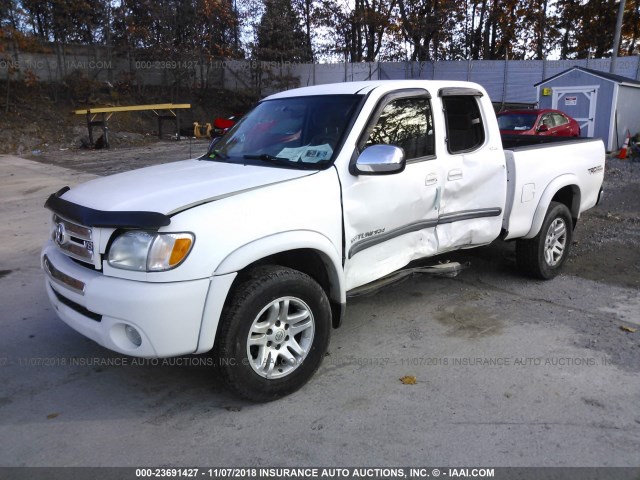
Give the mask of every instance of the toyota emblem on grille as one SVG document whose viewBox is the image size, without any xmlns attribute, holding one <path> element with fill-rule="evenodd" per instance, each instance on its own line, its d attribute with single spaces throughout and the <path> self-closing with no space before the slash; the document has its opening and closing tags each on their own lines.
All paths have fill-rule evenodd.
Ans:
<svg viewBox="0 0 640 480">
<path fill-rule="evenodd" d="M 66 230 L 64 224 L 60 223 L 59 222 L 56 226 L 54 234 L 54 238 L 55 242 L 59 245 L 63 245 L 66 241 Z"/>
</svg>

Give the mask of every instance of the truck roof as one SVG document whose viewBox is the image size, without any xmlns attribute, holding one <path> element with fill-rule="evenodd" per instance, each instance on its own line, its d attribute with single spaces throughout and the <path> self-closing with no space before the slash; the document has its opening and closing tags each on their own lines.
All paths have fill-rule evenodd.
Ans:
<svg viewBox="0 0 640 480">
<path fill-rule="evenodd" d="M 270 100 L 280 98 L 285 98 L 299 96 L 326 95 L 333 95 L 366 94 L 378 88 L 383 88 L 387 91 L 405 88 L 428 88 L 433 95 L 437 94 L 438 89 L 448 87 L 474 87 L 484 91 L 480 85 L 471 82 L 461 81 L 419 80 L 376 80 L 374 81 L 359 81 L 327 84 L 298 88 L 284 91 L 268 96 L 263 100 Z"/>
</svg>

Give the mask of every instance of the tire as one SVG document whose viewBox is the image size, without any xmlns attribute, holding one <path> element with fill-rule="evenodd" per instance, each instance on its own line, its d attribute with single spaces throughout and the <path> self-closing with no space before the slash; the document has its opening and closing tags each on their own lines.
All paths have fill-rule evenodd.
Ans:
<svg viewBox="0 0 640 480">
<path fill-rule="evenodd" d="M 568 208 L 563 204 L 556 202 L 551 202 L 539 233 L 531 239 L 525 240 L 518 240 L 516 246 L 516 258 L 519 269 L 528 275 L 537 278 L 547 280 L 555 277 L 568 257 L 572 241 L 573 225 L 571 214 Z"/>
<path fill-rule="evenodd" d="M 278 266 L 259 266 L 246 273 L 233 290 L 223 310 L 215 350 L 222 377 L 230 390 L 243 398 L 257 402 L 268 402 L 292 393 L 304 385 L 314 374 L 319 367 L 328 347 L 331 327 L 331 309 L 326 293 L 315 280 L 300 271 Z"/>
</svg>

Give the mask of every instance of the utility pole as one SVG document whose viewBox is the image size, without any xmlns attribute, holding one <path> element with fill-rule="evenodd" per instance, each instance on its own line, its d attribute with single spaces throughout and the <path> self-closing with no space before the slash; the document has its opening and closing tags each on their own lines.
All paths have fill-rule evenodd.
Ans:
<svg viewBox="0 0 640 480">
<path fill-rule="evenodd" d="M 623 19 L 626 0 L 620 0 L 619 8 L 618 10 L 616 24 L 613 46 L 612 47 L 612 54 L 610 66 L 610 73 L 615 73 L 615 70 L 619 47 L 620 45 L 621 31 Z"/>
</svg>

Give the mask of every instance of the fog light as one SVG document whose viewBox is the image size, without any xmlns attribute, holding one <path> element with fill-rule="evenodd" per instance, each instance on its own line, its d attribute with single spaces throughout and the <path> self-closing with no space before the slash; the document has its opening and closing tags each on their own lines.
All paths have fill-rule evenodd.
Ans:
<svg viewBox="0 0 640 480">
<path fill-rule="evenodd" d="M 140 333 L 133 327 L 129 325 L 125 325 L 125 333 L 129 341 L 137 347 L 138 347 L 142 344 L 142 339 Z"/>
</svg>

